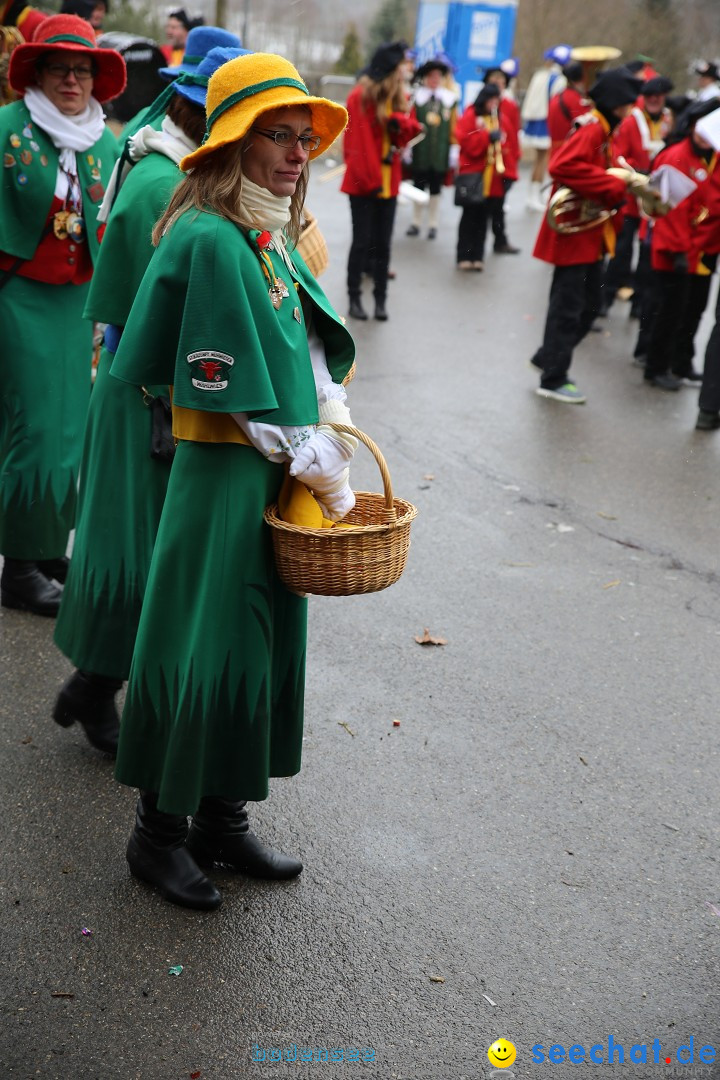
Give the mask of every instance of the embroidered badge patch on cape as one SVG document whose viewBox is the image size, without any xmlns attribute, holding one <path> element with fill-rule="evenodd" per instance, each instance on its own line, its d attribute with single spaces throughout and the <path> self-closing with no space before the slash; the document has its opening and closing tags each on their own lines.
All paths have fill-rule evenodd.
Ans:
<svg viewBox="0 0 720 1080">
<path fill-rule="evenodd" d="M 191 377 L 192 385 L 197 389 L 205 391 L 221 391 L 227 388 L 230 370 L 235 362 L 233 356 L 214 350 L 199 350 L 188 355 L 187 361 L 191 366 Z"/>
</svg>

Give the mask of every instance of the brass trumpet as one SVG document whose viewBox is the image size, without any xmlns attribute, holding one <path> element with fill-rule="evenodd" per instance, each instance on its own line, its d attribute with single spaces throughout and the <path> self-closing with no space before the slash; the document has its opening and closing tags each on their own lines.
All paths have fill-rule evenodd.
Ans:
<svg viewBox="0 0 720 1080">
<path fill-rule="evenodd" d="M 560 187 L 550 199 L 547 214 L 548 223 L 552 229 L 562 234 L 572 234 L 586 231 L 602 225 L 617 213 L 617 209 L 608 209 L 594 200 L 583 197 L 566 187 Z M 606 172 L 623 180 L 629 192 L 636 196 L 640 202 L 642 211 L 649 217 L 657 217 L 666 215 L 671 208 L 670 204 L 664 202 L 658 192 L 650 187 L 648 177 L 629 168 L 611 167 Z"/>
</svg>

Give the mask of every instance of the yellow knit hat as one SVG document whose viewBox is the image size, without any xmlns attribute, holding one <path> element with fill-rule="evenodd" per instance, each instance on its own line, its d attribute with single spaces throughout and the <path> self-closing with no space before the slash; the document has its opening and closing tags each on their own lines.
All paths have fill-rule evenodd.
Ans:
<svg viewBox="0 0 720 1080">
<path fill-rule="evenodd" d="M 326 150 L 347 125 L 348 116 L 344 107 L 328 99 L 311 96 L 295 67 L 287 60 L 277 55 L 264 53 L 250 53 L 223 64 L 210 78 L 206 99 L 207 133 L 202 145 L 180 161 L 180 170 L 189 171 L 204 158 L 219 148 L 243 138 L 263 112 L 285 106 L 303 106 L 311 109 L 313 134 L 321 136 L 320 146 L 309 154 L 312 159 Z"/>
</svg>

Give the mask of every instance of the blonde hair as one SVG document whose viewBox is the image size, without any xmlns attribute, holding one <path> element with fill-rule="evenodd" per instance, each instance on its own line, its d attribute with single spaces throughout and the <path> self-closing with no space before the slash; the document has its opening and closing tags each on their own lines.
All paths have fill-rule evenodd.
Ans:
<svg viewBox="0 0 720 1080">
<path fill-rule="evenodd" d="M 195 208 L 199 212 L 210 211 L 246 229 L 256 228 L 256 224 L 245 216 L 242 209 L 242 188 L 244 176 L 242 166 L 243 153 L 250 140 L 249 134 L 242 140 L 221 147 L 200 161 L 176 188 L 165 211 L 153 228 L 152 243 L 157 247 L 161 238 L 187 209 Z M 302 171 L 291 199 L 289 224 L 286 230 L 288 237 L 296 244 L 300 234 L 302 209 L 305 199 L 308 181 L 308 168 L 306 163 Z"/>
<path fill-rule="evenodd" d="M 377 82 L 366 75 L 360 76 L 358 83 L 362 90 L 362 100 L 364 105 L 370 103 L 374 104 L 379 119 L 383 119 L 384 105 L 389 104 L 390 111 L 397 112 L 409 112 L 409 105 L 407 95 L 405 91 L 403 75 L 401 66 L 398 67 L 381 81 Z"/>
</svg>

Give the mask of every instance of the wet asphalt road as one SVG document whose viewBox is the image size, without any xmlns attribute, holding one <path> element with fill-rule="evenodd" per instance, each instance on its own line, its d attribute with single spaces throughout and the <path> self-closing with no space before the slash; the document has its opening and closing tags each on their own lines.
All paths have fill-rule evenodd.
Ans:
<svg viewBox="0 0 720 1080">
<path fill-rule="evenodd" d="M 446 191 L 438 240 L 405 238 L 409 208 L 398 210 L 388 324 L 356 324 L 359 371 L 350 393 L 354 419 L 386 453 L 396 493 L 419 505 L 408 569 L 396 587 L 371 597 L 312 599 L 304 771 L 295 779 L 273 781 L 271 800 L 252 809 L 256 832 L 306 862 L 301 879 L 283 886 L 219 878 L 225 904 L 216 914 L 176 910 L 129 877 L 123 856 L 135 795 L 113 783 L 111 763 L 50 721 L 51 702 L 70 666 L 52 645 L 52 622 L 9 611 L 0 614 L 2 841 L 0 916 L 3 1075 L 24 1080 L 226 1080 L 291 1075 L 378 1080 L 476 1080 L 492 1075 L 525 1079 L 582 1076 L 591 1064 L 533 1062 L 532 1046 L 579 1046 L 606 1060 L 609 1036 L 625 1050 L 625 1065 L 594 1065 L 599 1077 L 719 1076 L 697 1056 L 702 1045 L 720 1048 L 718 726 L 720 433 L 695 433 L 696 391 L 667 394 L 647 388 L 630 362 L 635 330 L 622 303 L 578 351 L 574 372 L 589 404 L 572 408 L 536 398 L 528 362 L 541 334 L 551 271 L 528 257 L 539 219 L 524 210 L 522 189 L 511 195 L 510 230 L 523 255 L 487 258 L 485 274 L 459 275 L 453 269 L 457 213 Z M 319 166 L 308 199 L 327 236 L 333 262 L 322 282 L 342 312 L 350 212 L 335 180 L 318 184 Z M 513 1068 L 492 1072 L 486 1048 L 501 1035 L 517 1046 Z M 324 1048 L 375 1060 L 301 1063 L 301 1051 Z M 378 490 L 377 468 L 362 450 L 353 486 Z M 694 1065 L 676 1065 L 676 1050 L 692 1038 Z M 447 645 L 422 647 L 413 640 L 427 627 Z M 628 1063 L 631 1046 L 648 1046 L 648 1063 Z M 296 1046 L 295 1064 L 271 1059 Z"/>
</svg>

